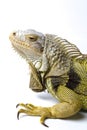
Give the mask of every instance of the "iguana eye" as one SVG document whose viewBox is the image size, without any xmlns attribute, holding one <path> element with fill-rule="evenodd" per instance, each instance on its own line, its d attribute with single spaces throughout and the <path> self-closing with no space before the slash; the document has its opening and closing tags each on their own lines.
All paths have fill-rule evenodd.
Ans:
<svg viewBox="0 0 87 130">
<path fill-rule="evenodd" d="M 33 42 L 37 40 L 38 37 L 34 35 L 29 35 L 31 36 L 28 36 L 29 41 Z"/>
</svg>

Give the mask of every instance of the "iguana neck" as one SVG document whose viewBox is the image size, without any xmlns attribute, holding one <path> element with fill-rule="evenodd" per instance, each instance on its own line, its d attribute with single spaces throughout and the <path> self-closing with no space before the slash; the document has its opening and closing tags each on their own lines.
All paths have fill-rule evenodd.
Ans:
<svg viewBox="0 0 87 130">
<path fill-rule="evenodd" d="M 61 75 L 68 72 L 70 68 L 71 60 L 75 59 L 74 60 L 84 57 L 83 56 L 82 54 L 76 46 L 68 42 L 68 41 L 57 36 L 56 35 L 46 34 L 45 37 L 45 44 L 42 60 L 42 66 L 41 68 L 45 68 L 45 70 L 46 72 L 47 70 L 47 77 L 52 76 L 59 76 L 59 74 Z M 44 70 L 44 69 L 41 69 L 43 70 Z"/>
</svg>

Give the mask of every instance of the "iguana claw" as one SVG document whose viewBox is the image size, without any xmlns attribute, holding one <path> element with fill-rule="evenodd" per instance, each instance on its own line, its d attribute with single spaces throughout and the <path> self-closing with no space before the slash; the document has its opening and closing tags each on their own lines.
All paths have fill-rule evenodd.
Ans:
<svg viewBox="0 0 87 130">
<path fill-rule="evenodd" d="M 46 127 L 48 127 L 44 122 L 46 118 L 48 118 L 50 116 L 50 112 L 49 112 L 48 108 L 42 107 L 38 107 L 31 104 L 26 104 L 20 103 L 16 105 L 16 108 L 20 106 L 24 108 L 25 109 L 19 109 L 18 113 L 17 114 L 17 118 L 19 121 L 19 115 L 22 113 L 24 113 L 31 116 L 41 116 L 40 121 L 40 123 Z"/>
</svg>

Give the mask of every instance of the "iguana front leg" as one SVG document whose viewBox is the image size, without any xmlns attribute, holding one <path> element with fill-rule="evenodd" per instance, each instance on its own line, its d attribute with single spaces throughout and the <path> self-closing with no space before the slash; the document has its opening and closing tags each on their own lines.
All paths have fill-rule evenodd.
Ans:
<svg viewBox="0 0 87 130">
<path fill-rule="evenodd" d="M 48 126 L 44 124 L 45 119 L 48 118 L 66 118 L 71 116 L 78 112 L 81 108 L 82 106 L 81 102 L 80 102 L 78 94 L 77 94 L 71 90 L 64 86 L 60 86 L 57 91 L 56 93 L 55 91 L 55 95 L 57 95 L 61 101 L 61 103 L 59 103 L 55 105 L 54 105 L 51 107 L 45 107 L 35 106 L 31 104 L 18 104 L 18 106 L 22 106 L 26 109 L 20 109 L 18 112 L 18 118 L 19 116 L 20 113 L 24 113 L 28 115 L 37 116 L 41 116 L 40 122 L 46 126 Z M 51 88 L 50 86 L 48 87 Z M 51 84 L 47 84 L 49 85 Z"/>
<path fill-rule="evenodd" d="M 48 86 L 47 88 L 50 93 L 56 98 L 60 100 L 60 103 L 55 105 L 51 107 L 51 113 L 54 118 L 66 118 L 71 116 L 78 112 L 82 107 L 82 103 L 78 94 L 77 94 L 72 90 L 66 87 L 64 86 L 66 85 L 60 85 L 55 92 L 55 90 L 54 90 L 52 86 L 51 80 L 49 77 L 47 81 L 47 86 Z"/>
</svg>

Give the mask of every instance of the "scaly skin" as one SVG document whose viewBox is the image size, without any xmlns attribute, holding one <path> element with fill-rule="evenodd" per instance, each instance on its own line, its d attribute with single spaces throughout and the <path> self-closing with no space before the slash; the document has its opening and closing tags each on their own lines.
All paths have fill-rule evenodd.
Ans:
<svg viewBox="0 0 87 130">
<path fill-rule="evenodd" d="M 13 46 L 18 53 L 25 58 L 29 65 L 31 69 L 30 86 L 30 88 L 34 91 L 38 92 L 43 91 L 46 89 L 56 98 L 61 102 L 51 107 L 47 107 L 35 106 L 31 104 L 27 104 L 19 103 L 16 107 L 21 106 L 25 108 L 18 111 L 17 117 L 19 118 L 19 113 L 24 113 L 28 115 L 39 116 L 41 116 L 40 122 L 44 125 L 47 126 L 44 122 L 46 118 L 66 118 L 71 116 L 75 114 L 81 110 L 81 109 L 86 110 L 87 110 L 87 55 L 82 54 L 77 47 L 66 40 L 59 37 L 55 35 L 47 34 L 45 35 L 34 30 L 28 30 L 24 31 L 19 31 L 11 33 L 9 37 L 11 41 Z"/>
</svg>

